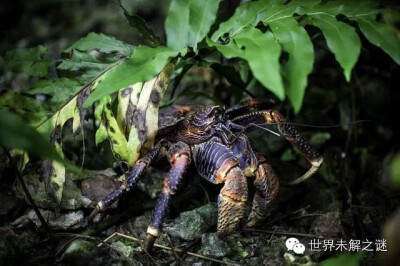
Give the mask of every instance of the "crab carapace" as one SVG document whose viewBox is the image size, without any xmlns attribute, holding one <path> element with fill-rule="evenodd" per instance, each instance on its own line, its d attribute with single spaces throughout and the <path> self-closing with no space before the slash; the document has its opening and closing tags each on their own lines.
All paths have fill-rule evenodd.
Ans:
<svg viewBox="0 0 400 266">
<path fill-rule="evenodd" d="M 275 110 L 266 110 L 254 111 L 265 104 L 265 101 L 251 100 L 226 110 L 218 106 L 191 106 L 177 105 L 169 107 L 160 111 L 159 120 L 159 129 L 156 137 L 157 143 L 152 150 L 136 162 L 128 177 L 121 186 L 98 203 L 91 217 L 112 204 L 123 194 L 136 184 L 140 177 L 157 156 L 163 148 L 172 167 L 164 179 L 162 188 L 152 216 L 151 222 L 147 230 L 146 249 L 150 250 L 153 246 L 155 239 L 159 236 L 172 196 L 176 194 L 190 164 L 194 163 L 201 177 L 215 184 L 224 184 L 218 197 L 218 216 L 217 235 L 222 236 L 232 233 L 237 227 L 245 214 L 245 204 L 248 197 L 247 178 L 254 178 L 254 185 L 256 189 L 253 199 L 252 209 L 245 226 L 252 227 L 266 219 L 270 212 L 279 188 L 279 181 L 270 164 L 262 155 L 254 152 L 245 133 L 247 129 L 253 128 L 258 125 L 273 124 L 277 125 L 279 132 L 300 151 L 311 164 L 310 169 L 302 176 L 294 180 L 290 184 L 297 184 L 306 180 L 317 172 L 323 162 L 323 157 L 306 142 L 292 125 L 286 122 L 283 116 Z"/>
</svg>

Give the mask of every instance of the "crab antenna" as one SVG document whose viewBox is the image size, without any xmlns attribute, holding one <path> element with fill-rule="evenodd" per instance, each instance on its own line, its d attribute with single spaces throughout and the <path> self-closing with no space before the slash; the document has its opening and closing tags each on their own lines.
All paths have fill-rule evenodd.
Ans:
<svg viewBox="0 0 400 266">
<path fill-rule="evenodd" d="M 262 126 L 255 124 L 250 124 L 250 126 L 254 126 L 258 128 L 262 129 L 271 133 L 279 137 L 281 136 L 280 134 L 270 129 L 262 127 Z"/>
</svg>

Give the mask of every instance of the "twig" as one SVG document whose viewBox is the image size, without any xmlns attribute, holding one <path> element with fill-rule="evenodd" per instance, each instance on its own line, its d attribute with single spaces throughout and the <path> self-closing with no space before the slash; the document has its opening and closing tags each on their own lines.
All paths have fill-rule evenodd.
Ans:
<svg viewBox="0 0 400 266">
<path fill-rule="evenodd" d="M 208 205 L 210 202 L 210 200 L 209 195 L 207 191 L 201 183 L 199 181 L 199 185 L 201 189 L 202 189 L 205 194 Z"/>
<path fill-rule="evenodd" d="M 75 240 L 79 238 L 78 236 L 75 236 L 73 237 L 64 244 L 58 251 L 55 255 L 56 259 L 60 254 L 64 249 L 65 249 Z"/>
<path fill-rule="evenodd" d="M 225 69 L 218 64 L 212 64 L 210 67 L 216 72 L 222 76 L 226 78 L 226 80 L 234 86 L 238 88 L 244 92 L 252 98 L 256 98 L 256 96 L 252 93 L 246 89 L 246 84 L 239 78 L 237 76 L 229 75 Z"/>
<path fill-rule="evenodd" d="M 267 244 L 267 246 L 269 246 L 271 242 L 273 237 L 275 234 L 277 230 L 277 229 L 276 227 L 273 233 L 272 233 L 270 238 Z"/>
<path fill-rule="evenodd" d="M 320 216 L 324 215 L 323 214 L 317 213 L 310 213 L 312 214 L 307 214 L 293 217 L 287 218 L 290 220 L 295 220 L 305 218 Z"/>
<path fill-rule="evenodd" d="M 240 266 L 240 264 L 232 263 L 219 260 L 195 253 L 189 252 L 184 252 L 180 249 L 175 248 L 175 251 L 180 253 L 184 253 L 191 256 L 215 262 L 226 265 Z M 133 237 L 122 234 L 117 232 L 116 235 L 136 242 L 142 242 L 141 240 Z M 172 251 L 172 248 L 157 244 L 154 244 L 155 247 L 160 248 L 166 250 Z"/>
<path fill-rule="evenodd" d="M 173 244 L 172 243 L 172 242 L 168 234 L 166 234 L 167 239 L 171 247 L 171 250 L 175 259 L 176 263 L 178 264 L 180 261 L 181 260 L 179 256 L 176 252 Z"/>
<path fill-rule="evenodd" d="M 145 248 L 142 242 L 139 243 L 141 247 L 153 262 L 155 265 L 159 265 L 151 255 Z M 119 233 L 115 232 L 109 236 L 105 239 L 104 238 L 103 242 L 106 243 L 116 236 L 117 236 L 117 234 Z M 97 247 L 101 247 L 103 244 L 104 243 L 99 243 Z"/>
<path fill-rule="evenodd" d="M 304 210 L 308 210 L 306 209 L 310 208 L 310 205 L 308 205 L 306 206 L 301 208 L 297 210 L 293 211 L 289 214 L 284 215 L 271 220 L 268 224 L 274 224 L 274 223 L 283 219 L 291 216 Z"/>
<path fill-rule="evenodd" d="M 170 100 L 172 100 L 176 91 L 177 88 L 181 81 L 184 76 L 192 66 L 193 65 L 185 65 L 182 70 L 180 74 L 175 78 L 172 91 L 170 96 Z"/>
<path fill-rule="evenodd" d="M 274 231 L 264 230 L 249 228 L 245 228 L 242 230 L 252 232 L 256 232 L 263 233 L 280 235 L 289 236 L 299 236 L 311 238 L 318 238 L 322 239 L 324 237 L 316 235 L 299 233 L 295 232 L 288 232 Z"/>
<path fill-rule="evenodd" d="M 352 204 L 351 206 L 354 208 L 365 209 L 376 209 L 380 207 L 376 206 L 364 206 Z"/>
<path fill-rule="evenodd" d="M 25 183 L 20 173 L 20 169 L 15 169 L 18 167 L 15 167 L 14 171 L 16 176 L 20 183 L 26 196 L 27 196 L 28 200 L 33 208 L 43 227 L 44 227 L 51 239 L 55 236 L 52 230 L 49 226 L 40 212 Z M 5 151 L 7 156 L 10 161 L 10 165 L 12 165 L 13 159 L 10 153 L 9 153 L 8 149 L 4 148 Z"/>
</svg>

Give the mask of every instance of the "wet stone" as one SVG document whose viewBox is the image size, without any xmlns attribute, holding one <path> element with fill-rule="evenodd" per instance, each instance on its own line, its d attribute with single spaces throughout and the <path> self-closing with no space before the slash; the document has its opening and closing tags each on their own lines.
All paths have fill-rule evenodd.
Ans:
<svg viewBox="0 0 400 266">
<path fill-rule="evenodd" d="M 338 212 L 329 212 L 325 214 L 316 218 L 312 224 L 311 229 L 311 231 L 317 235 L 327 238 L 337 238 L 344 237 L 345 235 L 344 230 L 341 219 L 340 218 L 340 213 Z"/>
<path fill-rule="evenodd" d="M 75 183 L 70 177 L 71 173 L 67 173 L 66 179 L 63 190 L 62 199 L 59 207 L 64 210 L 75 210 L 80 208 L 84 208 L 88 207 L 91 203 L 90 199 L 82 195 L 81 191 Z M 53 209 L 57 207 L 56 204 L 50 194 L 46 189 L 45 183 L 40 181 L 39 175 L 28 175 L 24 176 L 24 180 L 32 197 L 36 204 L 39 208 L 48 209 Z M 23 195 L 24 199 L 27 204 L 31 204 L 25 195 L 20 186 L 17 187 L 19 195 Z"/>
<path fill-rule="evenodd" d="M 85 256 L 89 256 L 91 252 L 92 249 L 96 248 L 94 243 L 85 240 L 79 239 L 77 239 L 72 242 L 65 251 L 63 255 L 63 260 L 67 260 L 76 256 L 80 257 L 81 258 Z"/>
<path fill-rule="evenodd" d="M 210 203 L 194 210 L 181 213 L 179 217 L 172 223 L 167 225 L 165 229 L 168 234 L 174 237 L 179 237 L 185 240 L 192 240 L 200 236 L 204 233 L 208 231 L 211 227 L 216 226 L 217 222 L 217 205 L 214 203 Z"/>
<path fill-rule="evenodd" d="M 82 181 L 81 186 L 82 190 L 82 194 L 86 197 L 91 200 L 90 206 L 88 207 L 94 208 L 97 204 L 97 203 L 103 199 L 117 188 L 122 184 L 115 178 L 116 173 L 110 169 L 106 169 L 108 170 L 94 172 L 87 178 Z M 112 206 L 111 207 L 115 206 L 115 202 Z"/>
<path fill-rule="evenodd" d="M 83 228 L 87 226 L 87 221 L 84 217 L 83 211 L 72 212 L 66 213 L 57 214 L 46 210 L 40 210 L 41 214 L 51 227 L 56 230 L 63 230 L 78 229 Z M 37 227 L 41 227 L 42 225 L 39 219 L 33 209 L 27 215 L 28 219 L 32 221 Z"/>
<path fill-rule="evenodd" d="M 127 245 L 126 245 L 120 241 L 116 241 L 118 242 L 113 242 L 111 245 L 111 247 L 117 250 L 121 253 L 126 257 L 128 258 L 132 255 L 133 251 L 133 248 Z"/>
<path fill-rule="evenodd" d="M 231 251 L 231 250 L 228 244 L 223 240 L 219 238 L 218 237 L 216 233 L 208 233 L 202 235 L 202 252 L 204 256 L 222 257 L 227 256 Z"/>
</svg>

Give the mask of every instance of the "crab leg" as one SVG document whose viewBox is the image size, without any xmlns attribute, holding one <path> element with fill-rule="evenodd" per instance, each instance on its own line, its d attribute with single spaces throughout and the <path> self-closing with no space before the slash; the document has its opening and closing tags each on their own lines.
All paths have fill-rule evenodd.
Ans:
<svg viewBox="0 0 400 266">
<path fill-rule="evenodd" d="M 252 227 L 256 225 L 259 221 L 265 220 L 270 213 L 272 209 L 272 205 L 275 201 L 279 188 L 279 180 L 273 170 L 271 166 L 267 161 L 262 155 L 257 155 L 258 161 L 257 167 L 254 172 L 255 179 L 254 184 L 256 188 L 256 192 L 253 199 L 253 203 L 252 210 L 249 216 L 249 220 L 247 224 L 248 227 Z"/>
<path fill-rule="evenodd" d="M 272 100 L 264 100 L 250 99 L 246 101 L 245 101 L 238 105 L 236 105 L 226 110 L 225 114 L 231 119 L 237 116 L 242 115 L 251 111 L 253 111 L 257 109 L 270 108 L 275 102 Z"/>
<path fill-rule="evenodd" d="M 218 197 L 218 220 L 217 233 L 220 237 L 226 235 L 234 231 L 243 217 L 245 212 L 245 203 L 247 200 L 247 182 L 238 160 L 229 148 L 221 143 L 212 140 L 199 145 L 194 148 L 193 156 L 200 175 L 209 181 L 216 184 L 225 183 Z"/>
<path fill-rule="evenodd" d="M 175 195 L 186 171 L 191 162 L 190 155 L 190 149 L 188 145 L 182 142 L 178 142 L 178 143 L 172 146 L 168 152 L 168 158 L 172 166 L 166 177 L 164 179 L 163 186 L 154 210 L 152 217 L 151 222 L 147 229 L 147 237 L 145 245 L 146 250 L 150 251 L 154 244 L 155 239 L 158 237 L 160 232 L 162 228 L 163 222 L 168 210 L 172 195 Z"/>
<path fill-rule="evenodd" d="M 123 183 L 120 187 L 116 189 L 97 204 L 97 205 L 90 215 L 88 219 L 92 219 L 95 215 L 111 205 L 118 199 L 127 191 L 129 191 L 134 184 L 136 184 L 140 177 L 159 153 L 162 147 L 167 148 L 168 142 L 162 139 L 153 149 L 142 158 L 137 161 L 135 165 L 132 169 L 129 176 Z"/>
<path fill-rule="evenodd" d="M 279 188 L 279 180 L 270 165 L 262 155 L 254 153 L 247 137 L 242 133 L 230 147 L 233 153 L 238 159 L 244 172 L 247 177 L 255 177 L 254 183 L 256 190 L 253 200 L 253 205 L 247 226 L 251 227 L 260 221 L 265 220 L 271 211 L 272 209 L 272 205 L 277 195 Z"/>
<path fill-rule="evenodd" d="M 303 153 L 306 158 L 312 165 L 310 169 L 303 175 L 290 183 L 292 185 L 298 184 L 306 180 L 312 176 L 318 171 L 320 167 L 323 162 L 323 157 L 320 156 L 318 152 L 311 147 L 301 136 L 298 132 L 291 124 L 286 122 L 284 116 L 278 112 L 274 110 L 266 110 L 264 111 L 260 111 L 237 117 L 231 120 L 234 123 L 243 126 L 247 126 L 253 124 L 261 125 L 262 124 L 277 124 L 279 130 L 283 136 Z"/>
</svg>

